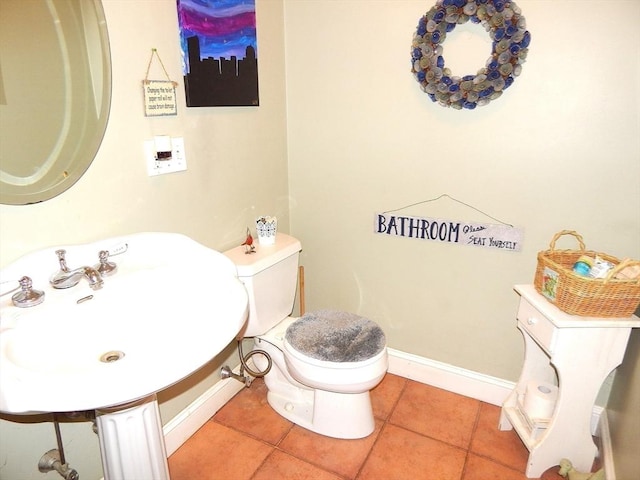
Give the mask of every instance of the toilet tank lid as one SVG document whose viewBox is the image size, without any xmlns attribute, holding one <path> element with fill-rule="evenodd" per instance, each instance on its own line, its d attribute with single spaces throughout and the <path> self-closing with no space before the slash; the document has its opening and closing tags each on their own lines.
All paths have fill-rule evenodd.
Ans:
<svg viewBox="0 0 640 480">
<path fill-rule="evenodd" d="M 236 266 L 239 277 L 247 277 L 252 276 L 301 251 L 301 245 L 300 241 L 293 237 L 282 233 L 277 233 L 275 244 L 271 245 L 260 245 L 256 237 L 254 240 L 255 253 L 246 254 L 245 246 L 239 246 L 222 253 L 231 259 Z"/>
</svg>

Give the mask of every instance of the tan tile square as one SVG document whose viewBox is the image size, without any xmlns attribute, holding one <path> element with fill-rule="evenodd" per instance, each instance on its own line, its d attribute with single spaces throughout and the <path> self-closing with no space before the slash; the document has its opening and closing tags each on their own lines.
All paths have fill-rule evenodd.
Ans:
<svg viewBox="0 0 640 480">
<path fill-rule="evenodd" d="M 171 480 L 249 480 L 254 473 L 273 449 L 261 441 L 256 440 L 215 422 L 209 421 L 168 459 Z"/>
<path fill-rule="evenodd" d="M 500 411 L 500 407 L 484 403 L 482 402 L 478 419 L 477 425 L 473 434 L 470 451 L 479 455 L 496 461 L 520 472 L 525 472 L 528 459 L 528 451 L 514 430 L 504 431 L 499 431 L 498 426 Z"/>
<path fill-rule="evenodd" d="M 379 385 L 372 389 L 370 393 L 374 417 L 385 420 L 389 417 L 407 383 L 407 379 L 399 376 L 387 373 Z"/>
<path fill-rule="evenodd" d="M 390 418 L 389 422 L 416 432 L 451 444 L 463 448 L 468 448 L 478 413 L 480 403 L 478 400 L 463 396 L 441 389 L 409 380 Z"/>
<path fill-rule="evenodd" d="M 468 456 L 462 480 L 485 480 L 489 479 L 504 480 L 528 480 L 524 472 L 518 471 L 496 462 L 470 453 Z M 567 480 L 558 474 L 558 467 L 551 467 L 540 477 L 540 480 Z"/>
<path fill-rule="evenodd" d="M 262 380 L 256 380 L 250 389 L 243 390 L 168 459 L 172 480 L 348 480 L 525 480 L 525 470 L 528 452 L 514 431 L 500 432 L 497 427 L 500 408 L 389 374 L 371 394 L 377 428 L 371 436 L 357 440 L 340 440 L 322 436 L 296 426 L 273 411 L 266 401 L 266 388 Z M 553 466 L 542 475 L 541 480 L 565 480 L 557 474 L 558 467 Z M 457 447 L 466 443 L 470 451 Z M 469 428 L 473 432 L 467 441 Z"/>
<path fill-rule="evenodd" d="M 278 447 L 291 455 L 324 469 L 349 478 L 354 478 L 364 462 L 373 445 L 382 425 L 382 421 L 376 420 L 376 426 L 374 432 L 366 438 L 348 440 L 331 438 L 317 434 L 298 426 L 294 426 Z"/>
<path fill-rule="evenodd" d="M 487 458 L 480 457 L 469 453 L 465 467 L 462 480 L 485 480 L 489 479 L 510 480 L 527 480 L 523 472 L 510 468 Z"/>
<path fill-rule="evenodd" d="M 462 473 L 466 454 L 465 450 L 387 423 L 383 429 L 357 480 L 418 480 L 459 480 Z"/>
<path fill-rule="evenodd" d="M 246 388 L 241 391 L 229 402 L 214 415 L 213 420 L 218 423 L 225 425 L 248 434 L 273 445 L 277 445 L 291 428 L 293 423 L 276 413 L 267 402 L 267 389 L 263 379 L 255 379 L 250 388 Z"/>
<path fill-rule="evenodd" d="M 333 474 L 301 460 L 281 451 L 275 450 L 258 470 L 251 480 L 341 480 L 341 478 Z"/>
</svg>

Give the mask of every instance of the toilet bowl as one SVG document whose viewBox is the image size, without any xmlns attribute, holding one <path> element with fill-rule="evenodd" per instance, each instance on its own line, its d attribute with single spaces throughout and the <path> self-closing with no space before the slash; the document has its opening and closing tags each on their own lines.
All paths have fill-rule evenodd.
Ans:
<svg viewBox="0 0 640 480">
<path fill-rule="evenodd" d="M 372 433 L 375 427 L 369 391 L 381 381 L 388 368 L 386 340 L 383 332 L 375 322 L 351 313 L 327 310 L 307 313 L 298 319 L 290 316 L 295 298 L 298 258 L 301 247 L 299 242 L 292 237 L 278 232 L 275 245 L 258 245 L 255 254 L 245 254 L 241 247 L 225 252 L 236 264 L 239 279 L 245 284 L 249 297 L 249 316 L 243 336 L 254 338 L 254 350 L 265 354 L 254 353 L 251 357 L 258 370 L 268 371 L 264 377 L 269 405 L 278 413 L 294 423 L 314 432 L 335 438 L 352 439 L 365 437 Z"/>
<path fill-rule="evenodd" d="M 294 423 L 314 432 L 335 438 L 352 439 L 366 437 L 374 431 L 375 425 L 369 391 L 379 383 L 386 373 L 388 366 L 386 346 L 382 347 L 372 358 L 355 362 L 335 362 L 318 360 L 296 350 L 286 340 L 287 328 L 302 319 L 288 318 L 265 334 L 254 338 L 254 349 L 264 351 L 271 357 L 272 363 L 271 369 L 264 378 L 268 390 L 267 401 L 276 412 Z M 267 368 L 268 362 L 264 356 L 257 355 L 253 357 L 256 368 L 263 369 Z"/>
<path fill-rule="evenodd" d="M 360 393 L 370 390 L 381 381 L 387 369 L 386 339 L 380 327 L 372 321 L 350 313 L 331 311 L 321 311 L 309 313 L 289 325 L 286 332 L 283 344 L 284 356 L 288 369 L 292 376 L 305 385 L 338 393 Z"/>
</svg>

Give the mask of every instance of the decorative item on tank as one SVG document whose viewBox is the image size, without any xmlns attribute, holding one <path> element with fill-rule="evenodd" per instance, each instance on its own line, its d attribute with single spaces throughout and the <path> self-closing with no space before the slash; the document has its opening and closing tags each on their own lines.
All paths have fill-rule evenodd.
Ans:
<svg viewBox="0 0 640 480">
<path fill-rule="evenodd" d="M 246 247 L 245 248 L 245 254 L 248 254 L 255 253 L 255 248 L 253 236 L 251 234 L 249 227 L 247 227 L 246 233 L 246 237 L 245 242 L 241 245 Z"/>
<path fill-rule="evenodd" d="M 515 2 L 506 0 L 437 0 L 436 4 L 420 19 L 413 37 L 411 51 L 412 72 L 423 90 L 433 102 L 437 102 L 442 106 L 457 109 L 474 109 L 500 97 L 521 73 L 522 65 L 526 60 L 531 37 L 520 9 Z M 446 65 L 442 46 L 448 33 L 452 32 L 458 25 L 470 21 L 476 24 L 480 23 L 489 34 L 492 41 L 492 51 L 485 63 L 475 74 L 457 76 Z"/>
<path fill-rule="evenodd" d="M 271 245 L 275 244 L 276 235 L 277 231 L 277 218 L 269 216 L 263 216 L 256 219 L 256 229 L 258 237 L 259 243 L 262 245 Z"/>
</svg>

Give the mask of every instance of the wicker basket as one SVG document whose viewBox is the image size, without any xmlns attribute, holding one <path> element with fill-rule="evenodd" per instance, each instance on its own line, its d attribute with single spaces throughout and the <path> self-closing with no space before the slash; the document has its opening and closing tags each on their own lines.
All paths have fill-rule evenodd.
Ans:
<svg viewBox="0 0 640 480">
<path fill-rule="evenodd" d="M 586 250 L 582 237 L 575 231 L 563 230 L 555 235 L 551 241 L 549 250 L 539 252 L 537 258 L 537 267 L 534 280 L 535 289 L 563 311 L 569 314 L 590 317 L 622 318 L 631 316 L 640 303 L 640 278 L 628 279 L 620 279 L 614 278 L 617 273 L 629 266 L 640 265 L 639 261 L 627 259 L 623 261 L 610 255 Z M 573 271 L 573 266 L 583 254 L 593 258 L 597 256 L 616 265 L 604 279 L 595 279 L 579 275 Z M 573 235 L 580 245 L 580 250 L 555 250 L 555 243 L 562 235 Z"/>
</svg>

